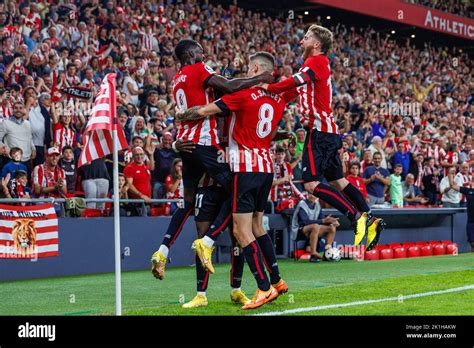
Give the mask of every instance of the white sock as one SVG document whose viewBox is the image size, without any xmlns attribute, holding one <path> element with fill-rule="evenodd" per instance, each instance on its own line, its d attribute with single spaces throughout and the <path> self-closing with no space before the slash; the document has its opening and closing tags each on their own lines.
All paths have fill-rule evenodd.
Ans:
<svg viewBox="0 0 474 348">
<path fill-rule="evenodd" d="M 214 244 L 214 240 L 213 240 L 207 236 L 204 236 L 203 238 L 203 242 L 206 246 L 212 248 Z"/>
<path fill-rule="evenodd" d="M 238 287 L 240 288 L 232 288 L 231 293 L 233 293 L 240 290 L 242 288 Z"/>
<path fill-rule="evenodd" d="M 159 249 L 160 253 L 161 251 L 165 258 L 167 258 L 168 257 L 169 249 L 168 247 L 162 244 Z"/>
<path fill-rule="evenodd" d="M 206 292 L 205 291 L 203 292 L 198 291 L 197 293 L 198 295 L 202 295 L 202 296 L 206 297 Z"/>
</svg>

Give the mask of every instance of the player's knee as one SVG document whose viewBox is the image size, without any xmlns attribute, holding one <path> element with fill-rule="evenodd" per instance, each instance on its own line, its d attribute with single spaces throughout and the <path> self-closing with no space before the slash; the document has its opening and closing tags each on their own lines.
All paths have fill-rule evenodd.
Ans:
<svg viewBox="0 0 474 348">
<path fill-rule="evenodd" d="M 314 182 L 309 182 L 304 184 L 304 186 L 305 190 L 309 192 L 309 193 L 313 193 L 315 188 L 319 185 L 319 181 L 312 181 Z"/>
</svg>

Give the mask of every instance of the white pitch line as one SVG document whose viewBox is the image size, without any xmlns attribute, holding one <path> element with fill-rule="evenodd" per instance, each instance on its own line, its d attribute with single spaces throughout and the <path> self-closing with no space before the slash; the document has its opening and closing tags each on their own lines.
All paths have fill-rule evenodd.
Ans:
<svg viewBox="0 0 474 348">
<path fill-rule="evenodd" d="M 470 290 L 474 290 L 474 284 L 471 285 L 443 290 L 414 294 L 410 295 L 385 298 L 373 300 L 358 301 L 354 302 L 327 305 L 311 307 L 298 308 L 286 310 L 254 314 L 252 315 L 259 316 L 274 316 L 313 311 L 353 306 L 375 303 L 383 302 L 388 301 L 396 301 L 415 298 L 424 297 L 428 296 L 461 291 Z"/>
</svg>

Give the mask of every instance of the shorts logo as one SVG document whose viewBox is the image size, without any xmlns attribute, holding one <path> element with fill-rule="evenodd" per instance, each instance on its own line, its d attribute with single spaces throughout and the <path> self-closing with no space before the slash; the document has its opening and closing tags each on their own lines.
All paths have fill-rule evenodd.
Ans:
<svg viewBox="0 0 474 348">
<path fill-rule="evenodd" d="M 307 169 L 307 167 L 304 167 L 303 170 L 304 173 Z"/>
<path fill-rule="evenodd" d="M 195 216 L 198 216 L 199 214 L 199 208 L 195 208 Z"/>
</svg>

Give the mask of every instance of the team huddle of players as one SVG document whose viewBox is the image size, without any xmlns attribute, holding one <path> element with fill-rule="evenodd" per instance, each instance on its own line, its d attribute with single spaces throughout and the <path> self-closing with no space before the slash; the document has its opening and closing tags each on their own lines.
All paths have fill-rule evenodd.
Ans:
<svg viewBox="0 0 474 348">
<path fill-rule="evenodd" d="M 266 52 L 257 52 L 249 57 L 248 77 L 229 80 L 217 74 L 203 63 L 203 48 L 194 40 L 182 40 L 176 45 L 175 54 L 181 64 L 181 69 L 174 77 L 174 95 L 178 110 L 176 117 L 181 123 L 174 149 L 180 151 L 183 163 L 184 207 L 175 211 L 159 249 L 152 256 L 152 272 L 156 278 L 163 279 L 169 250 L 181 231 L 185 221 L 194 210 L 198 237 L 192 246 L 196 253 L 197 296 L 182 307 L 189 308 L 208 305 L 206 293 L 210 273 L 214 273 L 212 255 L 216 239 L 229 225 L 234 246 L 231 256 L 231 300 L 242 305 L 242 309 L 257 308 L 287 292 L 289 287 L 281 277 L 272 241 L 263 227 L 263 214 L 273 182 L 273 163 L 270 150 L 272 141 L 284 135 L 277 132 L 286 104 L 299 97 L 299 109 L 308 132 L 303 152 L 302 164 L 305 189 L 337 209 L 349 219 L 354 227 L 355 245 L 360 245 L 365 237 L 368 251 L 376 245 L 385 224 L 383 220 L 373 216 L 362 194 L 344 178 L 338 151 L 342 145 L 331 107 L 331 79 L 328 55 L 332 42 L 332 33 L 324 27 L 312 25 L 301 41 L 304 63 L 297 74 L 273 85 L 274 57 Z M 245 260 L 255 278 L 257 289 L 252 299 L 248 299 L 240 288 Z M 213 97 L 218 93 L 222 95 L 218 100 Z"/>
</svg>

